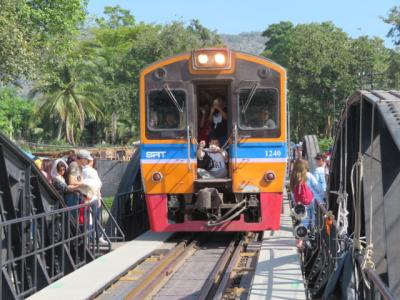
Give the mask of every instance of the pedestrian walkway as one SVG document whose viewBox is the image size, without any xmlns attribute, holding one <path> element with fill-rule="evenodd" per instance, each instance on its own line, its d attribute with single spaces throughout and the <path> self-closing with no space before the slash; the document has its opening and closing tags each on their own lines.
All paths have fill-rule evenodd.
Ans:
<svg viewBox="0 0 400 300">
<path fill-rule="evenodd" d="M 28 299 L 33 300 L 59 300 L 88 299 L 94 295 L 119 275 L 130 268 L 136 263 L 156 249 L 160 248 L 165 241 L 171 236 L 171 233 L 154 233 L 149 231 L 115 250 L 99 258 L 64 277 L 38 292 Z"/>
<path fill-rule="evenodd" d="M 250 300 L 269 299 L 306 299 L 304 283 L 300 265 L 300 258 L 295 245 L 295 239 L 293 233 L 292 219 L 290 215 L 289 203 L 286 197 L 284 200 L 284 212 L 281 216 L 281 227 L 279 231 L 265 231 L 263 238 L 257 266 L 250 293 Z"/>
</svg>

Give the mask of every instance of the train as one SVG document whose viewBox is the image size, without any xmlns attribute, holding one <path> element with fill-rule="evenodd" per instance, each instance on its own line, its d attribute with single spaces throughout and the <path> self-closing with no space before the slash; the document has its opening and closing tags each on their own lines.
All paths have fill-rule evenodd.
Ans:
<svg viewBox="0 0 400 300">
<path fill-rule="evenodd" d="M 279 229 L 288 152 L 287 141 L 286 83 L 287 79 L 285 69 L 278 64 L 265 58 L 224 48 L 204 48 L 191 51 L 157 61 L 141 70 L 139 99 L 140 103 L 140 169 L 150 227 L 155 232 L 261 231 Z M 226 126 L 221 126 L 224 144 L 218 146 L 227 153 L 226 165 L 227 175 L 222 177 L 200 176 L 198 156 L 201 118 L 206 114 L 206 123 L 214 119 L 215 111 L 210 113 L 210 107 L 215 105 L 215 99 L 219 99 Z M 210 130 L 215 129 L 212 123 Z"/>
</svg>

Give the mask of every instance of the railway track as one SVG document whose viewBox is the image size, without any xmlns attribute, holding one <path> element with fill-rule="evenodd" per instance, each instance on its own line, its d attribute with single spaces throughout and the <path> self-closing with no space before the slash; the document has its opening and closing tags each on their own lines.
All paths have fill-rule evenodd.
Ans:
<svg viewBox="0 0 400 300">
<path fill-rule="evenodd" d="M 175 237 L 172 249 L 161 249 L 157 250 L 147 257 L 110 282 L 95 298 L 103 300 L 110 299 L 240 299 L 246 299 L 254 272 L 260 246 L 260 234 L 254 233 L 249 233 L 245 235 L 235 234 L 216 234 L 212 236 L 200 234 L 196 236 L 187 236 Z"/>
</svg>

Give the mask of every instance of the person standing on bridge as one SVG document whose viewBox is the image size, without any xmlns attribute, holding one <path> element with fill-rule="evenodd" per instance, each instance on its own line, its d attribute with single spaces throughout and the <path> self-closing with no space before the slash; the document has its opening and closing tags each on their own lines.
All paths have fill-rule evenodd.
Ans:
<svg viewBox="0 0 400 300">
<path fill-rule="evenodd" d="M 326 156 L 323 154 L 317 153 L 317 154 L 314 158 L 315 162 L 317 167 L 315 169 L 313 174 L 321 188 L 322 188 L 323 192 L 325 192 L 327 187 L 326 180 L 326 165 L 325 167 Z"/>
<path fill-rule="evenodd" d="M 307 217 L 302 222 L 303 225 L 309 228 L 315 226 L 315 201 L 322 202 L 324 193 L 321 186 L 318 183 L 316 178 L 309 171 L 308 162 L 303 159 L 297 159 L 294 164 L 292 172 L 290 178 L 290 187 L 294 197 L 296 203 L 300 202 L 306 206 Z M 303 199 L 295 199 L 301 197 L 307 198 L 311 197 L 310 202 L 305 204 Z M 299 187 L 304 187 L 301 189 L 305 195 L 301 195 L 295 192 L 299 190 Z"/>
<path fill-rule="evenodd" d="M 98 204 L 97 208 L 95 212 L 95 215 L 98 221 L 98 225 L 101 225 L 100 219 L 101 221 L 101 215 L 102 211 L 101 206 L 101 191 L 102 183 L 99 177 L 97 170 L 93 168 L 93 164 L 94 160 L 89 151 L 84 149 L 78 151 L 77 155 L 78 159 L 78 163 L 82 168 L 82 175 L 83 179 L 82 183 L 91 187 L 94 191 Z M 99 237 L 99 244 L 106 244 L 107 242 L 101 235 L 97 227 L 96 229 L 96 233 Z"/>
</svg>

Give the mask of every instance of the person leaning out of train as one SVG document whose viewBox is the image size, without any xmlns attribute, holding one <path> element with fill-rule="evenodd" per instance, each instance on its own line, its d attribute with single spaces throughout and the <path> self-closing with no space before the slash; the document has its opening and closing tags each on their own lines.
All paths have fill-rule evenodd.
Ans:
<svg viewBox="0 0 400 300">
<path fill-rule="evenodd" d="M 68 166 L 65 161 L 61 159 L 57 159 L 53 164 L 53 166 L 51 172 L 51 182 L 54 187 L 64 199 L 66 193 L 69 192 L 76 191 L 79 187 L 80 186 L 76 184 L 72 185 L 68 185 L 65 179 L 65 175 L 68 168 Z"/>
<path fill-rule="evenodd" d="M 198 165 L 198 173 L 201 178 L 223 178 L 227 176 L 227 168 L 226 163 L 228 159 L 228 155 L 226 151 L 221 148 L 220 147 L 218 139 L 212 138 L 209 144 L 210 144 L 209 148 L 205 148 L 206 143 L 202 140 L 199 144 L 199 147 L 197 151 Z"/>
<path fill-rule="evenodd" d="M 326 165 L 325 160 L 326 162 L 326 156 L 323 154 L 317 153 L 317 154 L 314 158 L 316 165 L 316 167 L 313 173 L 313 174 L 321 188 L 325 192 L 327 187 L 326 180 L 326 174 L 325 169 L 326 171 Z"/>
<path fill-rule="evenodd" d="M 212 126 L 210 134 L 210 137 L 214 137 L 218 139 L 220 145 L 223 146 L 225 143 L 227 139 L 227 115 L 224 103 L 221 98 L 217 98 L 213 100 L 213 101 L 209 116 L 209 122 L 210 122 Z"/>
</svg>

